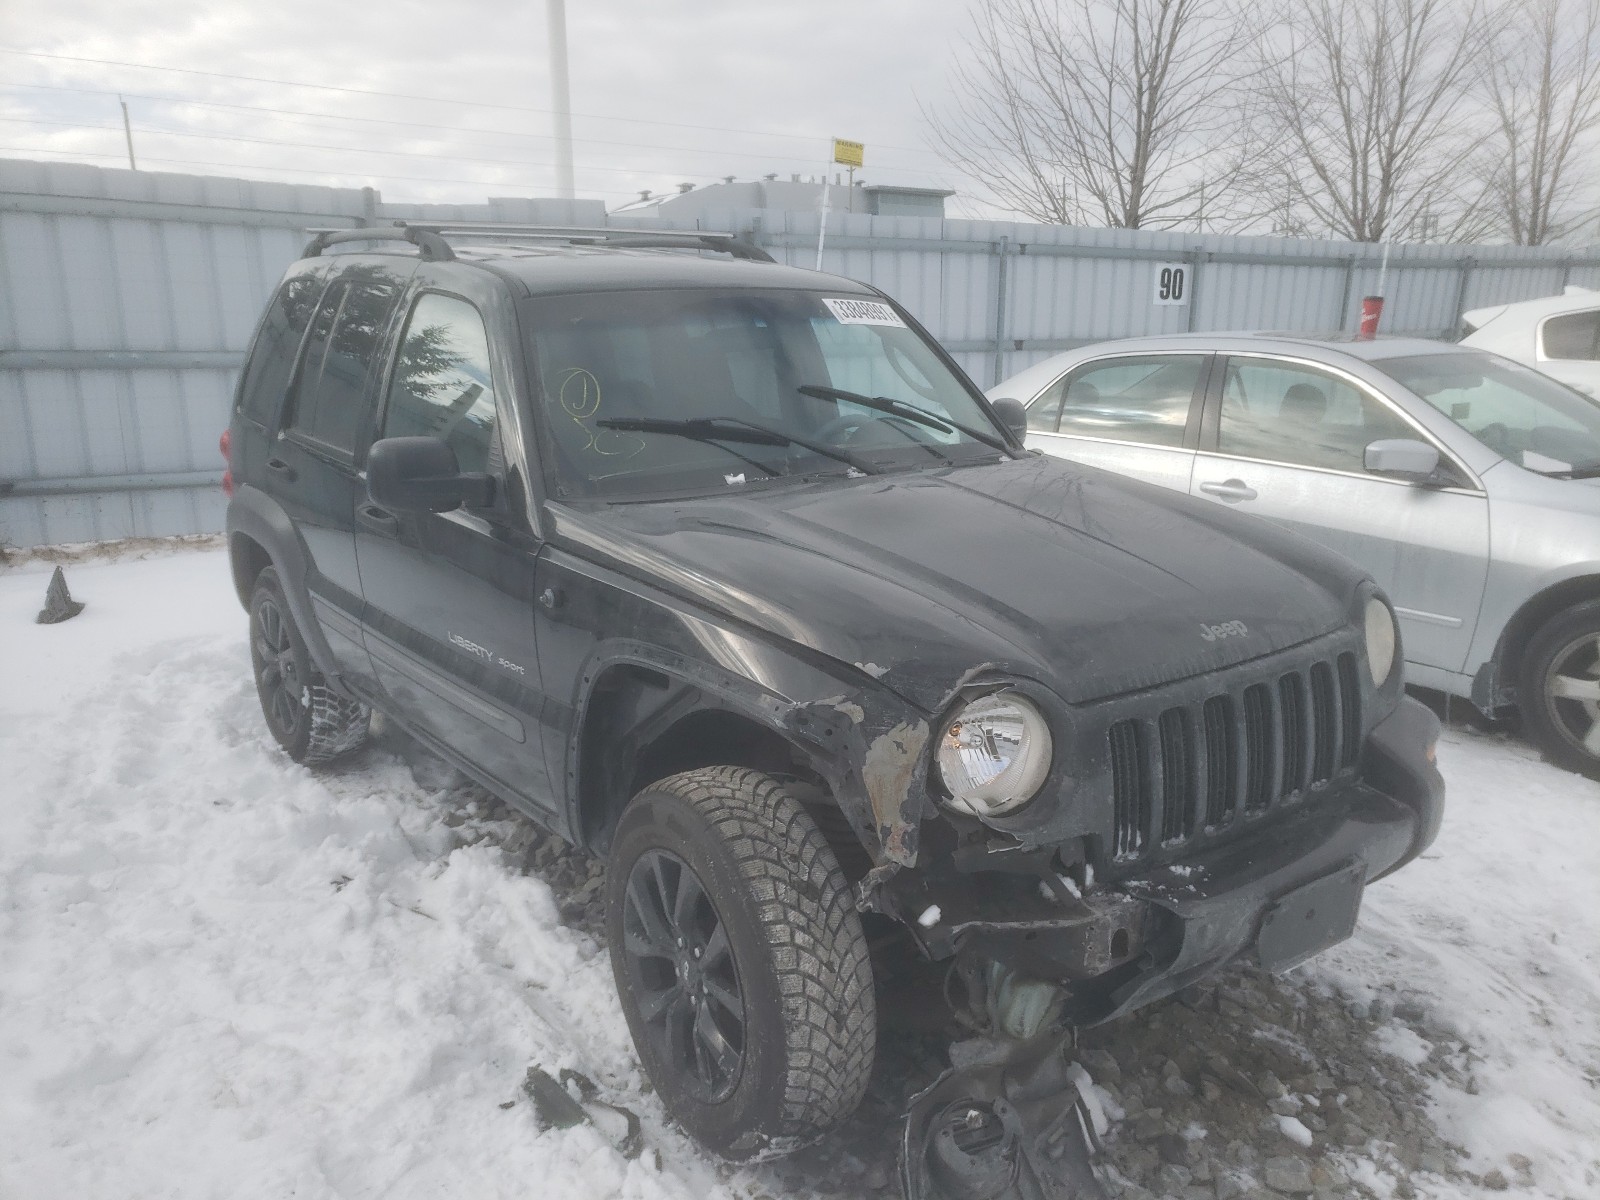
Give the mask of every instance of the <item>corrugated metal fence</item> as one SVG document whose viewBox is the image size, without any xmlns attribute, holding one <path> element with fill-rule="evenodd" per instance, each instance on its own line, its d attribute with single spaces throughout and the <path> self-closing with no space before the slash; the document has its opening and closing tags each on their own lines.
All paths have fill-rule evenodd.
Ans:
<svg viewBox="0 0 1600 1200">
<path fill-rule="evenodd" d="M 307 227 L 351 227 L 395 218 L 597 224 L 598 206 L 512 199 L 467 206 L 382 204 L 376 192 L 0 160 L 0 543 L 18 546 L 218 530 L 223 516 L 217 441 L 257 314 L 281 273 L 305 244 Z M 1023 224 L 835 214 L 830 219 L 823 267 L 882 287 L 914 312 L 985 387 L 1061 349 L 1111 337 L 1215 329 L 1331 330 L 1352 328 L 1363 296 L 1377 287 L 1379 247 L 1341 242 L 1066 228 Z M 1555 293 L 1568 283 L 1600 287 L 1600 258 L 1561 249 L 1416 245 L 1393 247 L 1384 329 L 1435 336 L 1451 333 L 1467 308 Z M 818 223 L 816 214 L 732 210 L 705 218 L 704 227 L 747 231 L 783 262 L 814 266 Z M 1186 267 L 1185 303 L 1155 304 L 1155 282 L 1162 264 Z M 612 218 L 615 225 L 663 227 L 659 220 Z"/>
</svg>

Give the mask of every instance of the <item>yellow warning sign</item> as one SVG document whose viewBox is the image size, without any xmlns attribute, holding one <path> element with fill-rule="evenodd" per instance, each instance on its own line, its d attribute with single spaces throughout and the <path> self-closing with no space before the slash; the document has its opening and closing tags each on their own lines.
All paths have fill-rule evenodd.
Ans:
<svg viewBox="0 0 1600 1200">
<path fill-rule="evenodd" d="M 834 138 L 833 143 L 833 162 L 856 168 L 864 167 L 864 144 L 858 142 Z"/>
</svg>

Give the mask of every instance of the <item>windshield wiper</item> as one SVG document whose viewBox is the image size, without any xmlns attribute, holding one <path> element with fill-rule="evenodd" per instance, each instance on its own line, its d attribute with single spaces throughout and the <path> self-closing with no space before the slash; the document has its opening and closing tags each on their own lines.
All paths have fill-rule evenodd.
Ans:
<svg viewBox="0 0 1600 1200">
<path fill-rule="evenodd" d="M 855 455 L 813 441 L 733 417 L 691 418 L 601 418 L 593 423 L 596 427 L 619 431 L 668 434 L 714 444 L 726 442 L 756 445 L 788 446 L 795 445 L 844 464 L 864 474 L 879 474 L 880 469 Z M 752 459 L 746 459 L 775 475 L 780 473 Z"/>
<path fill-rule="evenodd" d="M 932 413 L 910 403 L 886 396 L 871 396 L 829 386 L 807 384 L 798 386 L 797 391 L 806 396 L 838 403 L 853 403 L 944 432 L 957 431 L 977 441 L 1017 458 L 1019 453 L 1000 439 L 944 416 Z"/>
<path fill-rule="evenodd" d="M 1544 472 L 1548 477 L 1566 480 L 1578 480 L 1596 478 L 1600 478 L 1600 462 L 1566 470 Z"/>
</svg>

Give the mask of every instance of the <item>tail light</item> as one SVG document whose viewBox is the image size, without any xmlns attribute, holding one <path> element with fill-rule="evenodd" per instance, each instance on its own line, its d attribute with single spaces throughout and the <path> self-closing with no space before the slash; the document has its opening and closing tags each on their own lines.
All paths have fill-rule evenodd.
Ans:
<svg viewBox="0 0 1600 1200">
<path fill-rule="evenodd" d="M 231 470 L 231 428 L 223 431 L 219 440 L 219 448 L 226 465 L 221 485 L 224 495 L 231 498 L 234 492 L 234 485 Z"/>
</svg>

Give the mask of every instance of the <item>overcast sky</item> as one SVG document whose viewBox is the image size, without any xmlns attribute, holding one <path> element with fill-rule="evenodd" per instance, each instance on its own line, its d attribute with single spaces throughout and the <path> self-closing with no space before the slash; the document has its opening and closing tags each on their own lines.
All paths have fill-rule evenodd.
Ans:
<svg viewBox="0 0 1600 1200">
<path fill-rule="evenodd" d="M 390 200 L 478 201 L 489 195 L 548 195 L 554 193 L 546 13 L 543 0 L 357 3 L 352 0 L 276 0 L 272 3 L 176 3 L 172 0 L 0 0 L 0 48 L 0 70 L 0 155 L 126 166 L 117 92 L 128 100 L 141 168 L 377 188 Z M 938 104 L 968 26 L 967 0 L 567 0 L 578 192 L 615 207 L 649 189 L 821 170 L 834 134 L 867 144 L 867 182 L 972 189 L 930 149 L 919 104 Z M 987 211 L 958 197 L 949 212 L 975 216 Z M 245 76 L 325 86 L 299 87 L 216 76 Z M 217 73 L 189 74 L 109 62 Z M 376 91 L 428 99 L 359 94 Z"/>
</svg>

